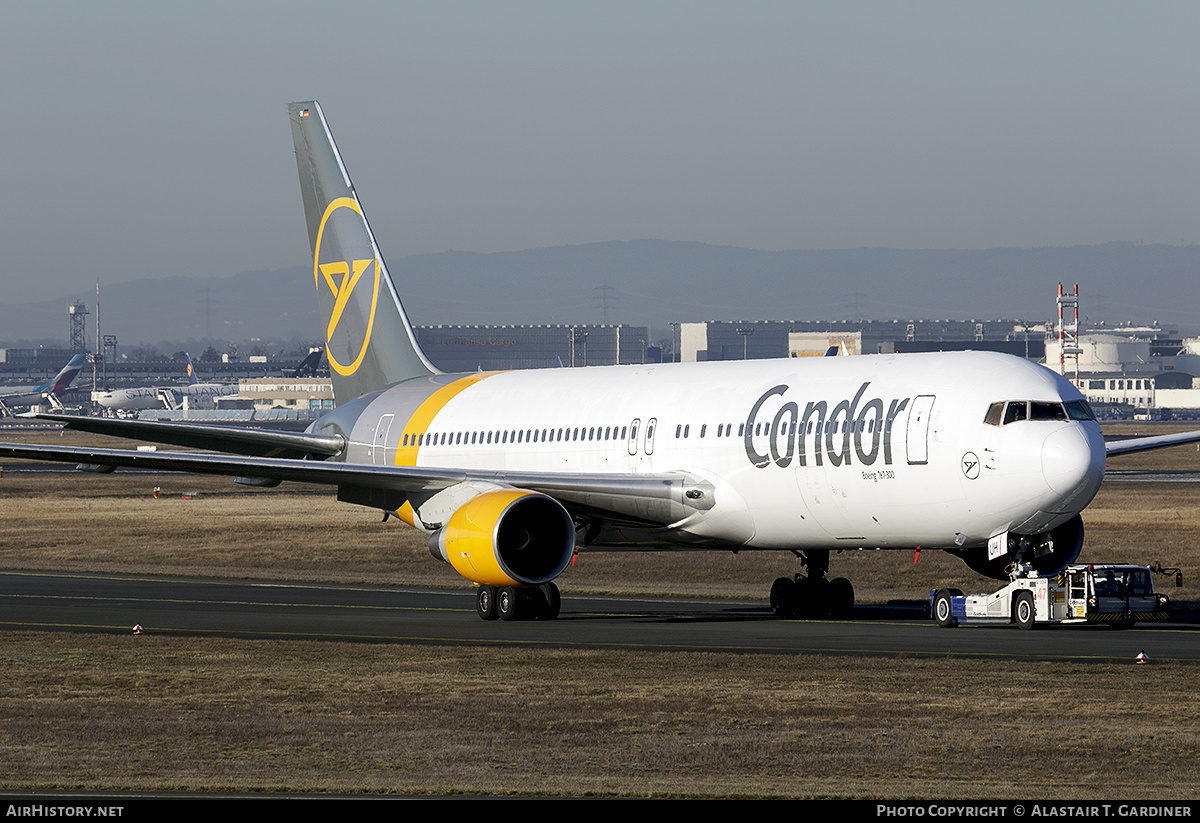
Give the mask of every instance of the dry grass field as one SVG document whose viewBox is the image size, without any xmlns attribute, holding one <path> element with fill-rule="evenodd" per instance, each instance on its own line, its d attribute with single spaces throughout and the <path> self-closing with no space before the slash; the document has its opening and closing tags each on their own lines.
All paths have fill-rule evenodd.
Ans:
<svg viewBox="0 0 1200 823">
<path fill-rule="evenodd" d="M 1167 800 L 1194 798 L 1200 790 L 1200 721 L 1193 667 L 1030 663 L 999 665 L 992 661 L 629 652 L 507 650 L 389 645 L 19 633 L 5 635 L 0 692 L 0 787 L 642 796 L 961 799 L 974 798 Z"/>
<path fill-rule="evenodd" d="M 942 798 L 1189 799 L 1200 792 L 1200 723 L 1195 668 L 1166 662 L 1148 667 L 951 660 L 620 652 L 525 651 L 272 641 L 7 633 L 0 670 L 0 788 L 87 788 L 652 796 Z M 335 501 L 328 491 L 287 485 L 274 490 L 241 489 L 227 479 L 119 473 L 105 476 L 25 473 L 13 461 L 0 476 L 0 568 L 57 569 L 441 586 L 464 585 L 450 569 L 430 558 L 423 538 L 401 524 Z M 1173 597 L 1196 599 L 1200 487 L 1190 484 L 1107 484 L 1086 513 L 1085 561 L 1127 560 L 1183 567 L 1187 585 Z M 789 555 L 747 553 L 587 554 L 560 581 L 563 591 L 610 591 L 764 598 L 773 577 L 797 570 Z M 979 591 L 993 587 L 956 560 L 936 553 L 848 552 L 833 558 L 834 573 L 852 578 L 861 601 L 923 598 L 929 589 L 948 584 Z M 1112 460 L 1114 467 L 1200 468 L 1200 455 L 1193 445 Z M 58 442 L 98 442 L 70 435 Z"/>
</svg>

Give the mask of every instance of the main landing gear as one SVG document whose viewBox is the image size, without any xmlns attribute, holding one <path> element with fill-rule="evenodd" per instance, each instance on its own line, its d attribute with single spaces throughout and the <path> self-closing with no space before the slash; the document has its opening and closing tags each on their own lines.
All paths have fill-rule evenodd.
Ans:
<svg viewBox="0 0 1200 823">
<path fill-rule="evenodd" d="M 800 553 L 801 563 L 808 568 L 807 576 L 799 573 L 792 578 L 782 577 L 775 580 L 771 588 L 770 601 L 772 612 L 777 616 L 785 618 L 798 617 L 826 617 L 845 618 L 853 612 L 854 594 L 852 583 L 846 578 L 828 579 L 829 550 L 813 550 Z"/>
<path fill-rule="evenodd" d="M 555 619 L 559 615 L 561 603 L 559 591 L 555 583 L 550 582 L 539 586 L 499 587 L 480 585 L 476 591 L 477 611 L 480 617 L 485 620 L 516 620 Z"/>
</svg>

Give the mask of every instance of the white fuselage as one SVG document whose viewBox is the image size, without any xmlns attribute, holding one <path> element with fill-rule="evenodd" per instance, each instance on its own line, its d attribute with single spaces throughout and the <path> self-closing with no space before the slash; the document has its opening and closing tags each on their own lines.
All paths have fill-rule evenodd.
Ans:
<svg viewBox="0 0 1200 823">
<path fill-rule="evenodd" d="M 236 386 L 228 386 L 221 384 L 193 384 L 168 387 L 143 387 L 119 389 L 108 392 L 95 392 L 92 399 L 106 409 L 128 411 L 179 407 L 185 397 L 195 399 L 220 397 L 236 394 L 238 390 Z M 164 393 L 170 403 L 163 401 Z"/>
<path fill-rule="evenodd" d="M 16 387 L 4 387 L 4 393 L 0 395 L 0 403 L 13 407 L 28 406 L 40 403 L 44 400 L 48 392 L 45 388 L 31 386 L 20 386 Z"/>
<path fill-rule="evenodd" d="M 233 385 L 210 383 L 199 383 L 173 388 L 182 403 L 182 398 L 197 399 L 209 399 L 234 395 L 238 393 L 238 387 Z"/>
<path fill-rule="evenodd" d="M 104 408 L 111 410 L 138 410 L 162 408 L 163 404 L 158 397 L 158 390 L 153 387 L 138 387 L 136 388 L 118 389 L 106 392 L 94 392 L 92 399 Z"/>
<path fill-rule="evenodd" d="M 984 423 L 989 405 L 1001 401 L 1070 402 L 1082 397 L 1069 382 L 1044 368 L 1007 355 L 961 352 L 541 370 L 448 376 L 405 382 L 376 396 L 360 413 L 352 431 L 347 461 L 491 470 L 575 474 L 687 473 L 713 484 L 715 505 L 669 527 L 667 539 L 777 549 L 813 547 L 946 548 L 980 546 L 1002 532 L 1042 533 L 1077 515 L 1095 495 L 1104 471 L 1104 447 L 1097 423 L 1089 420 L 1024 420 L 999 426 Z"/>
</svg>

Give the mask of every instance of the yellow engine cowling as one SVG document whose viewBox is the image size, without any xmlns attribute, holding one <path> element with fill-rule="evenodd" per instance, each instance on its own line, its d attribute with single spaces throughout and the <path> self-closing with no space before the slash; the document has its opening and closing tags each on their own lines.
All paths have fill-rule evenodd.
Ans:
<svg viewBox="0 0 1200 823">
<path fill-rule="evenodd" d="M 547 495 L 516 489 L 503 489 L 480 494 L 463 504 L 430 539 L 431 554 L 451 564 L 459 574 L 475 583 L 494 586 L 539 585 L 553 580 L 569 566 L 575 547 L 575 533 L 573 521 L 560 503 Z"/>
</svg>

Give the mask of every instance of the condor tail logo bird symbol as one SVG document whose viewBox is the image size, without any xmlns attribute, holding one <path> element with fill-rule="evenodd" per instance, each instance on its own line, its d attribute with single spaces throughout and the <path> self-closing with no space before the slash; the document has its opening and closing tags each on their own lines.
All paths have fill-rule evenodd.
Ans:
<svg viewBox="0 0 1200 823">
<path fill-rule="evenodd" d="M 346 197 L 333 200 L 326 209 L 319 226 L 314 254 L 314 285 L 320 291 L 322 278 L 334 297 L 334 302 L 327 327 L 326 338 L 326 352 L 331 368 L 344 376 L 353 375 L 362 363 L 371 336 L 377 307 L 381 268 L 377 256 L 369 259 L 342 260 L 325 263 L 320 262 L 322 243 L 327 223 L 339 209 L 347 208 L 356 213 L 361 221 L 362 213 L 356 200 Z M 350 299 L 363 275 L 373 265 L 374 269 L 370 305 L 365 331 L 355 359 L 346 365 L 338 360 L 331 344 Z M 352 345 L 348 351 L 355 351 Z"/>
</svg>

